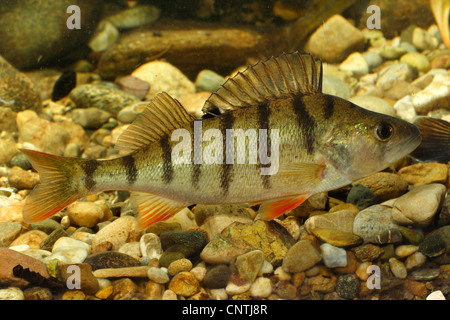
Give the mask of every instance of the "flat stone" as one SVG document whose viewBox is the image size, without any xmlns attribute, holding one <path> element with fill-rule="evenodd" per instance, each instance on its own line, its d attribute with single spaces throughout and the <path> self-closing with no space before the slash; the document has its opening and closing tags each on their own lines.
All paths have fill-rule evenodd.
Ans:
<svg viewBox="0 0 450 320">
<path fill-rule="evenodd" d="M 312 216 L 306 220 L 304 224 L 305 228 L 309 233 L 313 233 L 313 230 L 317 228 L 324 229 L 332 229 L 344 232 L 352 232 L 353 228 L 353 223 L 355 216 L 352 211 L 348 210 L 341 210 L 333 212 L 317 215 Z"/>
<path fill-rule="evenodd" d="M 11 222 L 7 221 L 9 222 L 0 222 L 0 247 L 8 247 L 20 234 L 22 230 L 22 227 L 20 223 L 16 222 Z"/>
<path fill-rule="evenodd" d="M 396 200 L 393 204 L 392 215 L 393 220 L 398 223 L 404 225 L 409 225 L 419 227 L 425 227 L 429 226 L 440 208 L 443 202 L 447 189 L 443 184 L 429 184 L 416 187 Z"/>
<path fill-rule="evenodd" d="M 225 237 L 221 235 L 216 235 L 204 248 L 201 253 L 200 256 L 202 260 L 208 263 L 215 264 L 227 264 L 234 260 L 238 256 L 244 253 L 254 250 L 255 248 L 253 247 L 243 239 L 235 238 L 231 238 Z"/>
<path fill-rule="evenodd" d="M 374 205 L 359 212 L 356 216 L 354 220 L 353 229 L 353 233 L 365 239 L 367 238 L 369 239 L 377 236 L 391 229 L 395 229 L 397 225 L 392 218 L 391 214 L 392 208 L 386 206 L 380 205 Z"/>
<path fill-rule="evenodd" d="M 450 108 L 450 76 L 446 74 L 436 74 L 433 79 L 430 85 L 429 85 L 424 89 L 413 96 L 412 101 L 413 104 L 417 113 L 425 114 L 432 110 L 439 108 Z"/>
<path fill-rule="evenodd" d="M 197 293 L 200 289 L 200 285 L 199 281 L 195 277 L 195 276 L 188 272 L 181 272 L 173 277 L 169 284 L 169 290 L 172 290 L 175 294 L 187 297 L 191 296 Z"/>
<path fill-rule="evenodd" d="M 113 251 L 107 251 L 105 252 L 101 252 L 93 254 L 88 256 L 84 262 L 90 264 L 93 270 L 111 268 L 121 268 L 141 266 L 140 262 L 136 259 L 127 254 L 119 252 Z"/>
<path fill-rule="evenodd" d="M 246 281 L 246 282 L 251 283 L 255 280 L 264 262 L 264 253 L 259 250 L 255 250 L 250 252 L 242 254 L 236 258 L 235 266 L 240 277 Z"/>
<path fill-rule="evenodd" d="M 364 37 L 361 31 L 356 28 L 340 15 L 335 15 L 330 18 L 313 33 L 305 46 L 304 50 L 328 62 L 333 63 L 339 62 L 343 60 L 351 53 L 355 51 L 362 51 L 364 44 Z M 341 41 L 342 38 L 346 38 L 345 42 Z"/>
<path fill-rule="evenodd" d="M 93 275 L 98 278 L 120 278 L 125 277 L 129 278 L 130 277 L 147 278 L 148 274 L 149 266 L 137 266 L 135 267 L 110 268 L 102 269 L 98 269 L 93 271 Z"/>
<path fill-rule="evenodd" d="M 390 199 L 397 198 L 407 192 L 408 188 L 408 182 L 403 178 L 399 175 L 393 173 L 385 172 L 380 172 L 356 181 L 352 184 L 361 184 L 372 190 L 380 202 L 386 201 Z"/>
<path fill-rule="evenodd" d="M 321 228 L 317 228 L 312 230 L 312 234 L 321 240 L 331 245 L 338 247 L 347 247 L 356 246 L 362 244 L 363 240 L 361 237 L 352 233 L 338 230 Z"/>
<path fill-rule="evenodd" d="M 232 272 L 230 268 L 226 265 L 219 265 L 213 267 L 209 270 L 206 273 L 202 282 L 205 287 L 212 289 L 225 288 L 231 276 Z"/>
<path fill-rule="evenodd" d="M 283 260 L 282 267 L 284 271 L 294 273 L 305 271 L 313 266 L 317 263 L 322 260 L 320 253 L 313 245 L 309 240 L 301 240 L 290 248 Z"/>
</svg>

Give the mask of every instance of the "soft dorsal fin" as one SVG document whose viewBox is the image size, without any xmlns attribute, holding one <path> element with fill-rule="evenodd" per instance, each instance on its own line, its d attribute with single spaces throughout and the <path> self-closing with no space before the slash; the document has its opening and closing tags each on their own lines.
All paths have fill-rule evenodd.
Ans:
<svg viewBox="0 0 450 320">
<path fill-rule="evenodd" d="M 206 114 L 218 108 L 221 112 L 254 105 L 270 100 L 286 97 L 292 95 L 299 95 L 322 91 L 322 62 L 309 54 L 302 54 L 295 52 L 288 54 L 284 53 L 278 57 L 272 57 L 266 61 L 262 61 L 253 66 L 249 66 L 245 71 L 241 72 L 230 78 L 214 93 L 209 98 L 205 103 L 202 110 Z"/>
<path fill-rule="evenodd" d="M 170 134 L 176 129 L 179 128 L 185 124 L 194 120 L 179 102 L 166 93 L 163 92 L 156 95 L 145 109 L 125 131 L 119 138 L 116 144 L 116 148 L 120 150 L 129 153 L 141 148 L 154 141 L 158 140 L 165 135 Z"/>
</svg>

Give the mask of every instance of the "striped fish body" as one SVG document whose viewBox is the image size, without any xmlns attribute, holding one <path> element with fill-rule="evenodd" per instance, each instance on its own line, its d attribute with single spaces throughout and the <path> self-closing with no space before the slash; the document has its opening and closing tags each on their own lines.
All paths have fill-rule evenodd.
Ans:
<svg viewBox="0 0 450 320">
<path fill-rule="evenodd" d="M 310 56 L 302 56 L 295 53 L 275 58 L 251 67 L 230 80 L 204 104 L 204 114 L 217 113 L 215 117 L 195 121 L 177 101 L 164 93 L 157 95 L 142 113 L 120 138 L 116 147 L 128 154 L 117 159 L 103 160 L 70 159 L 27 150 L 23 150 L 40 174 L 42 183 L 31 193 L 24 209 L 24 221 L 38 221 L 52 215 L 80 197 L 106 190 L 132 190 L 132 201 L 137 203 L 142 227 L 169 217 L 190 204 L 259 203 L 262 218 L 273 218 L 296 207 L 312 194 L 337 188 L 357 179 L 381 170 L 414 149 L 420 143 L 420 136 L 416 127 L 404 121 L 368 111 L 340 98 L 323 94 L 321 90 L 321 65 Z M 62 188 L 58 195 L 55 188 Z"/>
</svg>

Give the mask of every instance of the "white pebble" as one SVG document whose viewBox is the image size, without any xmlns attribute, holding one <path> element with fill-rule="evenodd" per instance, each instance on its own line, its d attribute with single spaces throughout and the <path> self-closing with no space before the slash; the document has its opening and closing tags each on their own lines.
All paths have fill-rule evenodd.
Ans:
<svg viewBox="0 0 450 320">
<path fill-rule="evenodd" d="M 333 246 L 327 243 L 323 243 L 320 247 L 322 254 L 323 261 L 326 266 L 330 268 L 341 267 L 345 267 L 347 264 L 347 257 L 346 250 L 344 249 Z"/>
<path fill-rule="evenodd" d="M 148 270 L 147 274 L 149 279 L 154 282 L 162 284 L 168 283 L 169 281 L 170 280 L 168 275 L 167 272 L 166 272 L 160 268 L 152 267 L 151 266 Z"/>
<path fill-rule="evenodd" d="M 217 289 L 211 289 L 207 290 L 209 297 L 213 300 L 226 300 L 228 299 L 228 295 L 226 292 L 225 288 L 221 288 Z"/>
<path fill-rule="evenodd" d="M 272 284 L 269 278 L 262 277 L 258 277 L 253 283 L 250 288 L 250 295 L 255 298 L 267 298 L 272 292 Z"/>
<path fill-rule="evenodd" d="M 426 300 L 446 300 L 445 296 L 443 295 L 442 291 L 438 290 L 429 294 L 426 298 Z"/>
<path fill-rule="evenodd" d="M 165 290 L 162 296 L 162 300 L 177 300 L 177 296 L 173 291 L 168 289 L 169 290 Z"/>
<path fill-rule="evenodd" d="M 418 251 L 419 247 L 414 245 L 400 245 L 395 250 L 396 257 L 403 258 L 407 257 Z"/>
<path fill-rule="evenodd" d="M 205 262 L 201 261 L 203 262 L 198 263 L 195 267 L 190 270 L 190 273 L 192 273 L 198 281 L 202 281 L 203 280 L 205 276 L 207 271 Z"/>
<path fill-rule="evenodd" d="M 283 267 L 278 267 L 274 272 L 275 275 L 279 277 L 277 278 L 281 281 L 285 281 L 283 280 L 289 281 L 291 278 L 291 274 L 286 272 L 281 268 Z"/>
<path fill-rule="evenodd" d="M 157 234 L 151 233 L 145 233 L 140 239 L 140 248 L 142 256 L 143 257 L 148 257 L 152 259 L 155 258 L 159 259 L 162 253 L 162 249 L 160 239 Z"/>
<path fill-rule="evenodd" d="M 25 300 L 25 298 L 22 290 L 16 287 L 11 287 L 4 289 L 0 289 L 0 300 Z"/>
</svg>

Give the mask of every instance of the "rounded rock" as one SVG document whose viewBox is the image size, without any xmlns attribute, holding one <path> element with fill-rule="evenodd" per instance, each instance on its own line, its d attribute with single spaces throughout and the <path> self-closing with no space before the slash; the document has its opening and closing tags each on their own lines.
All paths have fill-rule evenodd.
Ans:
<svg viewBox="0 0 450 320">
<path fill-rule="evenodd" d="M 187 272 L 191 270 L 192 268 L 192 262 L 189 260 L 185 258 L 181 258 L 183 259 L 179 259 L 172 262 L 170 264 L 168 267 L 168 274 L 171 276 L 173 276 L 181 272 Z"/>
<path fill-rule="evenodd" d="M 203 279 L 203 283 L 206 288 L 215 289 L 221 288 L 225 288 L 230 278 L 232 273 L 230 268 L 226 265 L 220 265 L 213 267 L 209 270 L 206 273 Z"/>
<path fill-rule="evenodd" d="M 146 233 L 141 237 L 139 242 L 140 248 L 141 253 L 143 257 L 155 258 L 159 259 L 162 253 L 162 249 L 160 239 L 156 234 L 152 233 Z"/>
<path fill-rule="evenodd" d="M 169 284 L 168 289 L 173 291 L 175 294 L 187 297 L 191 296 L 195 294 L 200 291 L 200 282 L 196 279 L 194 275 L 189 272 L 180 272 L 172 278 Z"/>
<path fill-rule="evenodd" d="M 163 284 L 168 283 L 170 279 L 169 278 L 168 274 L 163 269 L 154 267 L 150 267 L 148 270 L 148 278 L 152 281 L 156 283 Z"/>
<path fill-rule="evenodd" d="M 317 263 L 322 260 L 320 253 L 309 240 L 301 240 L 294 244 L 288 251 L 286 255 L 283 260 L 282 267 L 287 272 L 296 273 L 304 271 L 312 267 Z"/>
<path fill-rule="evenodd" d="M 418 251 L 419 247 L 414 245 L 400 245 L 395 250 L 396 257 L 403 258 L 407 257 Z"/>
<path fill-rule="evenodd" d="M 106 208 L 98 204 L 93 202 L 89 202 L 77 201 L 67 207 L 67 214 L 69 217 L 72 225 L 83 227 L 91 228 L 97 225 L 104 217 Z"/>
<path fill-rule="evenodd" d="M 336 284 L 336 292 L 341 298 L 348 299 L 353 299 L 358 297 L 360 288 L 360 283 L 358 279 L 358 278 L 351 274 L 347 274 L 349 275 L 343 275 L 338 277 Z"/>
<path fill-rule="evenodd" d="M 404 264 L 399 260 L 395 258 L 391 258 L 390 257 L 389 262 L 390 269 L 395 277 L 399 279 L 405 279 L 407 276 L 407 270 Z"/>
<path fill-rule="evenodd" d="M 331 245 L 327 243 L 325 243 L 320 246 L 320 247 L 322 254 L 322 258 L 325 265 L 329 268 L 341 267 L 345 267 L 347 264 L 347 255 L 345 249 L 339 248 Z"/>
</svg>

